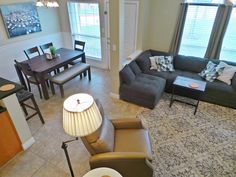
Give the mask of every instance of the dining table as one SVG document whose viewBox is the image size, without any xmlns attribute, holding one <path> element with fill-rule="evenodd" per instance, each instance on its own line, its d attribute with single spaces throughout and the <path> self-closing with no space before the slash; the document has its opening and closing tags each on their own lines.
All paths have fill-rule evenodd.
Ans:
<svg viewBox="0 0 236 177">
<path fill-rule="evenodd" d="M 28 63 L 31 69 L 37 76 L 41 85 L 44 99 L 46 100 L 49 99 L 49 95 L 47 87 L 47 81 L 44 76 L 45 76 L 45 74 L 49 73 L 62 67 L 66 67 L 69 64 L 74 60 L 81 58 L 81 62 L 86 63 L 85 52 L 65 48 L 61 48 L 56 50 L 56 55 L 57 56 L 52 59 L 47 59 L 46 54 L 36 56 L 28 60 L 22 61 L 24 63 Z M 27 88 L 23 75 L 19 67 L 15 64 L 15 68 L 21 84 Z"/>
</svg>

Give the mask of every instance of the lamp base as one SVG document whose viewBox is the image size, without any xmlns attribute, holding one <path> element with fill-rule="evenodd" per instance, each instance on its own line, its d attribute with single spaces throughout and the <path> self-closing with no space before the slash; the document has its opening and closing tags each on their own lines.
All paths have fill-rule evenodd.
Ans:
<svg viewBox="0 0 236 177">
<path fill-rule="evenodd" d="M 70 171 L 72 177 L 74 177 L 73 169 L 71 163 L 69 155 L 67 149 L 68 146 L 67 143 L 72 142 L 79 139 L 78 138 L 77 136 L 75 139 L 66 141 L 64 142 L 62 142 L 62 144 L 61 148 L 64 150 L 66 158 Z"/>
</svg>

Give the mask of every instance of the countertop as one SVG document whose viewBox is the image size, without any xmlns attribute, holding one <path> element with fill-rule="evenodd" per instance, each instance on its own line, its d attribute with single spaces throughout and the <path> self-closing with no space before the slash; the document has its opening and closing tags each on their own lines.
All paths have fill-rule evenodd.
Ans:
<svg viewBox="0 0 236 177">
<path fill-rule="evenodd" d="M 14 84 L 15 86 L 15 88 L 9 91 L 0 91 L 0 100 L 2 100 L 2 99 L 11 95 L 15 93 L 24 88 L 23 86 L 19 84 L 6 79 L 0 77 L 0 87 L 6 84 Z"/>
</svg>

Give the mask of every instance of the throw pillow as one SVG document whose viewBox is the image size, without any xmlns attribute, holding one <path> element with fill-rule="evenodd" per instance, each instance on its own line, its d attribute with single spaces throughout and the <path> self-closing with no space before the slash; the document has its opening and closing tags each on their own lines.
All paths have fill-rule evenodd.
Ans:
<svg viewBox="0 0 236 177">
<path fill-rule="evenodd" d="M 171 72 L 176 70 L 174 70 L 173 61 L 173 56 L 156 56 L 157 70 L 160 71 L 169 71 Z"/>
<path fill-rule="evenodd" d="M 231 65 L 229 65 L 224 62 L 220 62 L 220 64 L 219 65 L 225 68 L 223 69 L 222 73 L 217 77 L 217 80 L 219 80 L 226 83 L 226 84 L 231 85 L 231 81 L 236 71 L 236 67 Z"/>
<path fill-rule="evenodd" d="M 216 63 L 215 65 L 212 61 L 209 61 L 205 69 L 200 73 L 198 74 L 206 80 L 210 82 L 213 82 L 222 72 L 224 68 L 225 67 L 219 66 L 218 67 Z"/>
<path fill-rule="evenodd" d="M 156 57 L 155 56 L 153 57 L 149 57 L 151 64 L 151 65 L 150 69 L 153 70 L 157 70 Z"/>
</svg>

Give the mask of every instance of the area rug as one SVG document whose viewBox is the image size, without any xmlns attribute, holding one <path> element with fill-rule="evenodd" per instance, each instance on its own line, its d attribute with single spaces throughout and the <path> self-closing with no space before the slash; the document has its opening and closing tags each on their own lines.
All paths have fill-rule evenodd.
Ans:
<svg viewBox="0 0 236 177">
<path fill-rule="evenodd" d="M 153 110 L 147 110 L 138 115 L 138 118 L 142 119 L 145 126 L 149 131 L 151 136 L 153 148 L 154 159 L 155 177 L 167 177 L 171 176 L 178 177 L 236 177 L 236 110 L 216 105 L 203 102 L 200 102 L 196 115 L 194 115 L 194 109 L 192 106 L 177 102 L 174 102 L 171 108 L 169 106 L 170 94 L 164 94 L 161 100 Z"/>
</svg>

